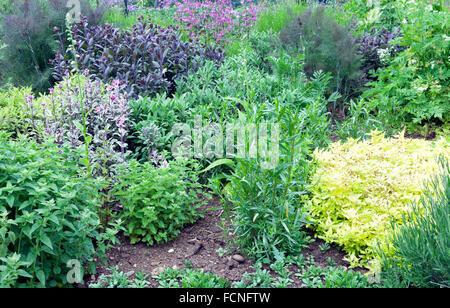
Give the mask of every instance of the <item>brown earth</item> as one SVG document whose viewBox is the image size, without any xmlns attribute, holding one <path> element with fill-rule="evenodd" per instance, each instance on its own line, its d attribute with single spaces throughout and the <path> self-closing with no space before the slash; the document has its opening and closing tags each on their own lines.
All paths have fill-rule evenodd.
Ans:
<svg viewBox="0 0 450 308">
<path fill-rule="evenodd" d="M 108 267 L 118 266 L 119 270 L 127 273 L 132 271 L 136 273 L 140 271 L 151 276 L 158 274 L 158 271 L 168 267 L 182 269 L 185 265 L 185 260 L 189 261 L 193 266 L 216 274 L 227 279 L 232 283 L 241 280 L 244 273 L 254 271 L 252 267 L 253 263 L 247 256 L 243 255 L 235 248 L 229 248 L 225 254 L 219 254 L 220 250 L 226 251 L 228 245 L 220 226 L 223 213 L 220 209 L 220 200 L 215 196 L 209 203 L 201 209 L 204 213 L 204 218 L 199 219 L 196 223 L 186 226 L 178 237 L 168 243 L 149 246 L 143 243 L 131 244 L 128 238 L 122 234 L 118 235 L 121 244 L 107 251 Z M 319 246 L 325 242 L 319 239 L 315 239 L 301 253 L 307 258 L 314 257 L 316 266 L 325 267 L 329 265 L 328 258 L 332 259 L 338 266 L 348 266 L 348 262 L 342 261 L 345 254 L 333 245 L 324 254 Z M 97 274 L 87 278 L 85 287 L 96 281 L 101 274 L 111 274 L 104 266 L 97 269 Z M 299 279 L 291 275 L 294 280 L 292 287 L 301 287 Z M 242 256 L 245 260 L 238 262 L 232 258 L 236 255 Z M 158 287 L 157 281 L 151 278 L 151 287 Z M 295 265 L 289 268 L 294 272 L 298 271 Z M 308 231 L 309 235 L 313 237 L 315 233 Z M 269 270 L 269 265 L 263 267 Z"/>
</svg>

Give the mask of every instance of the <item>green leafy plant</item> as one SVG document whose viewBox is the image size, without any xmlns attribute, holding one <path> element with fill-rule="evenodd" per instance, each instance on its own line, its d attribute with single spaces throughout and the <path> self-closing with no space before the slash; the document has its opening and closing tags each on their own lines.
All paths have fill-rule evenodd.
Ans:
<svg viewBox="0 0 450 308">
<path fill-rule="evenodd" d="M 242 275 L 242 280 L 233 284 L 235 288 L 271 288 L 274 281 L 270 273 L 267 269 L 263 269 L 261 263 L 256 263 L 253 267 L 255 271 L 251 273 L 247 272 Z"/>
<path fill-rule="evenodd" d="M 275 262 L 270 265 L 270 267 L 278 276 L 276 280 L 273 284 L 275 288 L 286 288 L 288 287 L 294 282 L 290 277 L 292 273 L 289 270 L 290 263 L 285 256 L 283 252 L 277 252 L 275 255 Z"/>
<path fill-rule="evenodd" d="M 372 287 L 367 280 L 367 278 L 360 273 L 352 270 L 347 270 L 341 267 L 329 267 L 327 272 L 324 278 L 324 282 L 323 287 L 326 288 L 367 288 Z"/>
<path fill-rule="evenodd" d="M 125 223 L 126 230 L 125 235 L 130 236 L 132 244 L 141 241 L 150 244 L 166 242 L 174 238 L 180 233 L 180 229 L 187 224 L 195 222 L 200 215 L 197 210 L 205 202 L 200 199 L 201 192 L 200 187 L 196 182 L 197 176 L 196 172 L 198 167 L 194 161 L 179 160 L 166 162 L 159 168 L 148 162 L 141 164 L 134 160 L 130 161 L 128 169 L 119 178 L 120 182 L 111 190 L 111 195 L 117 198 L 123 208 L 121 215 Z"/>
<path fill-rule="evenodd" d="M 267 117 L 280 125 L 280 132 L 279 153 L 274 152 L 271 157 L 279 156 L 279 162 L 271 169 L 264 168 L 265 157 L 237 159 L 233 174 L 229 178 L 230 183 L 226 187 L 225 199 L 234 205 L 233 227 L 237 237 L 237 243 L 251 256 L 268 263 L 275 255 L 275 251 L 282 251 L 288 254 L 293 253 L 298 253 L 309 240 L 301 229 L 308 221 L 307 213 L 302 206 L 302 197 L 308 193 L 309 179 L 313 169 L 308 160 L 311 147 L 323 146 L 327 144 L 327 137 L 329 126 L 326 110 L 327 101 L 323 96 L 329 79 L 324 74 L 316 73 L 304 93 L 299 94 L 306 107 L 302 109 L 299 105 L 282 104 L 278 100 L 272 105 L 260 105 L 260 110 L 243 104 L 247 115 L 242 117 L 246 123 L 258 123 Z"/>
<path fill-rule="evenodd" d="M 376 73 L 377 81 L 370 84 L 374 88 L 369 89 L 364 93 L 364 97 L 370 100 L 374 99 L 374 105 L 377 107 L 380 119 L 384 119 L 386 125 L 398 128 L 407 123 L 409 129 L 413 130 L 417 126 L 428 122 L 441 123 L 450 120 L 449 90 L 450 86 L 449 54 L 450 46 L 450 40 L 447 35 L 450 30 L 450 24 L 448 10 L 435 8 L 424 1 L 419 1 L 413 5 L 407 5 L 403 10 L 409 12 L 401 25 L 403 36 L 395 42 L 407 49 L 389 61 L 389 65 Z"/>
<path fill-rule="evenodd" d="M 347 113 L 343 121 L 335 121 L 336 128 L 334 132 L 343 142 L 349 138 L 358 139 L 365 139 L 369 137 L 370 132 L 376 129 L 383 130 L 383 123 L 374 115 L 375 111 L 375 108 L 372 103 L 360 98 L 357 102 L 352 100 L 346 105 L 348 106 Z"/>
<path fill-rule="evenodd" d="M 250 255 L 267 263 L 274 255 L 275 251 L 283 251 L 287 253 L 298 253 L 307 241 L 306 235 L 299 229 L 306 224 L 306 213 L 301 206 L 300 199 L 301 195 L 306 194 L 306 179 L 310 173 L 309 164 L 304 156 L 307 146 L 300 136 L 301 134 L 302 118 L 300 114 L 292 112 L 280 105 L 276 105 L 276 112 L 284 130 L 282 134 L 280 160 L 279 164 L 272 169 L 263 168 L 266 159 L 262 157 L 255 159 L 238 159 L 233 173 L 229 178 L 230 182 L 226 188 L 225 196 L 234 206 L 233 221 L 234 231 L 237 236 L 237 243 Z M 275 151 L 272 155 L 279 155 Z"/>
<path fill-rule="evenodd" d="M 337 267 L 329 266 L 324 268 L 311 264 L 311 265 L 300 268 L 299 272 L 295 274 L 301 281 L 304 286 L 310 288 L 367 288 L 372 287 L 365 276 L 358 272 L 341 267 Z"/>
<path fill-rule="evenodd" d="M 166 269 L 158 275 L 153 277 L 160 283 L 160 287 L 173 288 L 228 288 L 231 286 L 229 281 L 226 279 L 209 272 L 205 272 L 202 270 L 194 268 L 187 268 L 187 267 L 181 270 L 169 268 Z"/>
<path fill-rule="evenodd" d="M 4 90 L 0 90 L 0 131 L 8 132 L 14 135 L 27 132 L 29 127 L 29 123 L 27 120 L 26 110 L 24 100 L 25 94 L 31 95 L 31 88 L 21 88 L 9 87 Z"/>
<path fill-rule="evenodd" d="M 22 286 L 47 286 L 51 287 L 67 285 L 66 275 L 70 269 L 66 266 L 68 261 L 74 259 L 88 266 L 90 271 L 94 270 L 94 258 L 103 257 L 104 253 L 111 243 L 116 243 L 115 235 L 117 228 L 111 225 L 102 233 L 98 232 L 101 227 L 98 211 L 101 204 L 99 190 L 99 183 L 88 178 L 78 164 L 78 153 L 65 147 L 59 147 L 52 143 L 38 144 L 23 137 L 16 141 L 0 140 L 0 259 L 0 283 L 15 287 Z M 85 273 L 82 267 L 81 274 Z"/>
</svg>

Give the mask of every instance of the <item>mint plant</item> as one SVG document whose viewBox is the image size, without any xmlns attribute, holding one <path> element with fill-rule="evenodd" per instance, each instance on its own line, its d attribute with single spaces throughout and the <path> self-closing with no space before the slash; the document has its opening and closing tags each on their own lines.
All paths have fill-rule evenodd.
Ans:
<svg viewBox="0 0 450 308">
<path fill-rule="evenodd" d="M 69 269 L 66 265 L 69 260 L 77 260 L 90 271 L 95 269 L 95 258 L 103 258 L 106 250 L 112 244 L 117 242 L 115 235 L 118 228 L 111 224 L 107 226 L 103 233 L 99 233 L 101 225 L 98 213 L 101 202 L 99 191 L 101 183 L 88 177 L 78 163 L 80 154 L 77 150 L 66 146 L 62 147 L 50 142 L 38 144 L 29 139 L 23 137 L 15 141 L 0 140 L 0 236 L 2 240 L 0 246 L 0 285 L 38 287 L 53 287 L 67 285 L 67 274 Z M 82 278 L 85 271 L 84 267 L 80 269 Z"/>
<path fill-rule="evenodd" d="M 118 177 L 119 183 L 112 189 L 111 194 L 121 203 L 123 210 L 119 216 L 124 220 L 126 229 L 125 234 L 130 237 L 132 244 L 141 241 L 148 244 L 161 243 L 169 241 L 179 234 L 182 227 L 189 223 L 193 223 L 201 214 L 197 209 L 205 202 L 198 199 L 202 193 L 200 185 L 196 183 L 198 167 L 195 162 L 179 160 L 169 162 L 158 168 L 148 162 L 142 164 L 132 159 L 127 169 Z"/>
</svg>

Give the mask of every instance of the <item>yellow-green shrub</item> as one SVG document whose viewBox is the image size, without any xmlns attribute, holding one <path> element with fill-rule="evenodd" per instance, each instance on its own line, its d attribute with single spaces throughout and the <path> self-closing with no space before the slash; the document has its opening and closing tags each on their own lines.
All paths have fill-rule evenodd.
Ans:
<svg viewBox="0 0 450 308">
<path fill-rule="evenodd" d="M 27 122 L 25 121 L 26 113 L 24 105 L 24 100 L 25 94 L 31 94 L 31 88 L 19 88 L 11 87 L 2 91 L 0 88 L 0 131 L 5 131 L 10 133 L 14 133 L 23 132 L 27 126 Z"/>
<path fill-rule="evenodd" d="M 391 218 L 401 223 L 402 214 L 410 210 L 410 201 L 418 200 L 423 190 L 423 181 L 438 169 L 437 157 L 440 153 L 449 158 L 450 154 L 450 144 L 443 137 L 437 141 L 428 141 L 420 139 L 405 139 L 402 133 L 394 138 L 385 138 L 383 133 L 373 131 L 370 140 L 362 141 L 351 139 L 345 143 L 339 142 L 331 144 L 328 150 L 316 150 L 314 156 L 318 163 L 318 167 L 315 179 L 317 183 L 312 189 L 312 196 L 307 203 L 319 237 L 329 242 L 340 244 L 348 254 L 347 259 L 352 266 L 367 266 L 369 261 L 374 258 L 373 248 L 377 246 L 377 241 L 383 241 L 390 230 L 390 222 Z"/>
</svg>

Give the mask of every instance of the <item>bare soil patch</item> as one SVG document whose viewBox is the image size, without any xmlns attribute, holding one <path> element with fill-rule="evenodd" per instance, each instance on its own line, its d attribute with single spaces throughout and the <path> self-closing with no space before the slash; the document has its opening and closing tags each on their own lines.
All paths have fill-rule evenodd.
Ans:
<svg viewBox="0 0 450 308">
<path fill-rule="evenodd" d="M 130 240 L 122 234 L 118 235 L 121 244 L 107 251 L 108 267 L 118 266 L 121 272 L 137 272 L 141 271 L 151 276 L 166 268 L 185 268 L 185 260 L 189 261 L 194 267 L 211 272 L 232 282 L 240 281 L 244 272 L 253 272 L 254 262 L 237 250 L 231 251 L 221 256 L 218 252 L 219 248 L 226 249 L 227 244 L 220 226 L 222 211 L 214 208 L 220 208 L 220 200 L 215 196 L 208 204 L 201 208 L 204 214 L 204 218 L 199 219 L 196 223 L 186 226 L 177 238 L 168 243 L 149 246 L 144 243 L 130 244 Z M 302 252 L 305 257 L 313 256 L 317 266 L 325 267 L 329 265 L 328 257 L 335 262 L 336 266 L 348 266 L 348 262 L 342 261 L 345 254 L 332 244 L 330 249 L 323 253 L 319 246 L 325 242 L 319 239 L 315 239 Z M 101 274 L 111 274 L 105 267 L 98 267 L 97 274 L 87 278 L 85 286 L 96 281 Z M 294 283 L 291 287 L 301 287 L 301 282 L 293 274 Z M 232 258 L 237 254 L 244 258 L 239 262 Z M 151 287 L 158 287 L 157 281 L 151 278 Z M 296 272 L 298 268 L 291 266 L 290 270 Z M 308 231 L 309 235 L 313 238 L 315 233 Z M 269 269 L 265 264 L 264 268 Z"/>
</svg>

